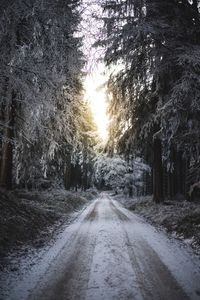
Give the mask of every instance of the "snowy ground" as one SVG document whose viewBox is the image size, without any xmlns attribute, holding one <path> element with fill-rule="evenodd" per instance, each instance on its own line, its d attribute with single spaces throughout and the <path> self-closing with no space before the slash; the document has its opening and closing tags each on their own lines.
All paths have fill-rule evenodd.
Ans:
<svg viewBox="0 0 200 300">
<path fill-rule="evenodd" d="M 143 217 L 149 222 L 154 225 L 160 226 L 168 232 L 171 235 L 179 239 L 192 246 L 193 250 L 200 255 L 200 202 L 191 202 L 180 200 L 179 201 L 175 200 L 172 201 L 168 200 L 161 204 L 155 204 L 152 200 L 152 196 L 149 196 L 133 198 L 124 197 L 124 195 L 118 195 L 114 197 L 114 198 L 127 208 L 139 215 Z"/>
<path fill-rule="evenodd" d="M 200 299 L 200 260 L 185 246 L 176 240 L 167 238 L 165 234 L 159 232 L 153 227 L 123 207 L 106 193 L 102 193 L 100 197 L 87 206 L 75 219 L 69 226 L 65 225 L 54 243 L 47 249 L 43 249 L 38 255 L 38 262 L 34 261 L 33 257 L 21 262 L 22 271 L 15 275 L 2 273 L 1 285 L 3 289 L 1 299 L 17 300 L 30 299 L 55 299 L 64 300 L 83 299 L 87 300 L 136 299 L 175 300 L 194 299 Z"/>
<path fill-rule="evenodd" d="M 65 223 L 71 220 L 70 214 L 75 211 L 77 211 L 97 195 L 97 191 L 93 190 L 89 190 L 85 192 L 79 192 L 67 191 L 61 188 L 53 188 L 43 191 L 34 190 L 30 191 L 24 190 L 16 190 L 9 192 L 0 190 L 0 270 L 16 270 L 18 266 L 16 259 L 20 260 L 22 256 L 27 256 L 29 251 L 33 252 L 51 241 L 53 236 L 57 234 L 57 231 L 64 221 Z M 13 262 L 13 256 L 16 260 Z"/>
</svg>

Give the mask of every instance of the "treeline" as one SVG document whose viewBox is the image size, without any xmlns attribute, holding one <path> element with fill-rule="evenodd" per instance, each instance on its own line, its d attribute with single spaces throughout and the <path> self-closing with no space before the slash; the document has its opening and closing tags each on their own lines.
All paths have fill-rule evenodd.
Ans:
<svg viewBox="0 0 200 300">
<path fill-rule="evenodd" d="M 146 164 L 145 165 L 140 157 L 128 161 L 117 155 L 112 155 L 112 158 L 107 154 L 102 154 L 102 153 L 96 157 L 95 162 L 94 183 L 98 189 L 102 190 L 103 189 L 109 189 L 113 190 L 117 194 L 123 192 L 123 194 L 130 197 L 135 196 L 139 196 L 144 194 L 144 186 L 145 182 L 144 178 L 149 175 L 150 169 Z"/>
<path fill-rule="evenodd" d="M 77 0 L 25 0 L 7 1 L 1 1 L 0 22 L 0 160 L 0 186 L 9 189 L 16 186 L 33 188 L 37 186 L 42 178 L 53 180 L 61 180 L 67 188 L 81 186 L 86 189 L 90 184 L 91 168 L 91 161 L 94 154 L 93 146 L 96 142 L 95 131 L 96 130 L 88 104 L 83 101 L 82 70 L 84 63 L 83 53 L 81 52 L 82 40 L 79 36 L 78 29 L 80 22 L 80 5 L 81 1 Z"/>
<path fill-rule="evenodd" d="M 133 0 L 105 1 L 100 1 L 104 12 L 103 19 L 104 23 L 103 36 L 99 44 L 105 48 L 105 62 L 113 71 L 108 83 L 109 114 L 111 118 L 109 142 L 107 148 L 111 155 L 116 151 L 128 160 L 135 156 L 141 156 L 152 169 L 151 177 L 147 174 L 146 178 L 145 193 L 153 193 L 155 202 L 161 202 L 165 198 L 190 197 L 194 194 L 194 190 L 200 188 L 199 160 L 200 156 L 200 27 L 199 1 L 195 0 L 144 0 Z"/>
</svg>

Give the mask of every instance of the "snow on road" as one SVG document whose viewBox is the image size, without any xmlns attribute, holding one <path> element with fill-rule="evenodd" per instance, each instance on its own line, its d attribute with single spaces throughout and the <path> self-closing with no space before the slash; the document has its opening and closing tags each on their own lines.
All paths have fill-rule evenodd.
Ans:
<svg viewBox="0 0 200 300">
<path fill-rule="evenodd" d="M 169 300 L 200 299 L 200 260 L 174 240 L 168 238 L 143 220 L 124 208 L 105 193 L 102 193 L 100 197 L 89 205 L 76 220 L 59 235 L 56 242 L 42 257 L 39 264 L 32 267 L 20 280 L 16 279 L 15 284 L 6 296 L 0 299 L 18 300 L 29 299 L 67 300 L 79 299 L 84 300 L 138 299 Z"/>
</svg>

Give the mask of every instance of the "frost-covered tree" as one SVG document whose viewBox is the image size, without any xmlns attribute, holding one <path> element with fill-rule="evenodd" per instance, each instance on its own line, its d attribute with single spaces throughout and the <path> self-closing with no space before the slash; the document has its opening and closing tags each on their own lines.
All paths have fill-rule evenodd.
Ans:
<svg viewBox="0 0 200 300">
<path fill-rule="evenodd" d="M 104 154 L 105 155 L 101 155 L 97 156 L 95 163 L 95 182 L 99 188 L 111 188 L 117 193 L 120 189 L 132 196 L 133 194 L 137 194 L 138 189 L 143 183 L 143 174 L 149 171 L 149 167 L 145 164 L 144 164 L 140 158 L 132 159 L 129 163 L 119 156 L 115 155 L 112 157 L 110 157 Z"/>
<path fill-rule="evenodd" d="M 80 0 L 41 1 L 37 0 L 32 1 L 28 0 L 24 1 L 18 0 L 5 2 L 0 15 L 1 30 L 0 35 L 0 53 L 1 57 L 0 88 L 1 97 L 0 108 L 0 132 L 1 136 L 0 141 L 1 165 L 0 185 L 10 188 L 13 182 L 24 185 L 34 185 L 36 179 L 43 177 L 48 178 L 62 177 L 66 183 L 75 153 L 79 153 L 83 140 L 82 126 L 85 121 L 83 116 L 84 104 L 82 89 L 82 69 L 84 62 L 81 50 L 82 41 L 77 32 L 80 21 Z"/>
<path fill-rule="evenodd" d="M 125 174 L 126 174 L 128 170 L 127 165 L 125 161 L 119 157 L 112 157 L 112 158 L 105 155 L 100 155 L 97 159 L 95 165 L 95 180 L 100 188 L 102 188 L 105 186 L 114 190 L 117 191 L 118 188 L 120 188 L 124 187 L 125 183 Z"/>
<path fill-rule="evenodd" d="M 101 44 L 106 48 L 105 59 L 107 65 L 113 67 L 119 65 L 111 77 L 108 84 L 111 120 L 110 133 L 111 131 L 110 148 L 116 147 L 119 152 L 129 154 L 138 150 L 144 157 L 149 156 L 153 167 L 154 198 L 157 203 L 163 199 L 163 181 L 162 177 L 164 166 L 169 172 L 169 182 L 173 182 L 172 194 L 184 191 L 184 182 L 180 182 L 179 178 L 184 178 L 181 165 L 185 164 L 184 160 L 190 161 L 199 159 L 199 78 L 199 61 L 198 57 L 200 42 L 199 37 L 200 25 L 199 20 L 198 1 L 178 1 L 174 0 L 166 1 L 141 1 L 134 0 L 130 1 L 101 1 L 104 12 L 104 36 Z"/>
<path fill-rule="evenodd" d="M 72 157 L 71 162 L 71 174 L 69 177 L 68 188 L 73 187 L 76 189 L 80 187 L 84 190 L 93 186 L 94 165 L 94 161 L 96 156 L 97 151 L 97 147 L 99 143 L 99 139 L 98 137 L 96 124 L 94 122 L 93 116 L 91 110 L 90 104 L 86 101 L 82 105 L 80 115 L 78 119 L 78 134 L 77 143 L 78 141 L 77 147 L 73 149 Z"/>
</svg>

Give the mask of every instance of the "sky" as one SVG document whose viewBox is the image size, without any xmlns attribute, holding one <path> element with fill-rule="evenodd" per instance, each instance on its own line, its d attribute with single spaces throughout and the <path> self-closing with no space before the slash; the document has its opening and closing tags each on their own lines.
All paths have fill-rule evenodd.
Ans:
<svg viewBox="0 0 200 300">
<path fill-rule="evenodd" d="M 103 63 L 98 63 L 95 68 L 91 72 L 90 71 L 86 77 L 84 85 L 85 89 L 85 99 L 88 100 L 91 106 L 92 111 L 95 123 L 96 123 L 98 130 L 99 135 L 104 142 L 108 137 L 108 130 L 107 132 L 108 122 L 109 122 L 108 117 L 106 113 L 107 109 L 106 94 L 106 88 L 102 86 L 106 82 L 107 78 L 103 73 L 105 68 L 104 67 Z"/>
<path fill-rule="evenodd" d="M 103 63 L 98 60 L 102 58 L 104 49 L 99 48 L 95 48 L 91 46 L 99 39 L 101 34 L 101 30 L 103 23 L 93 17 L 93 14 L 100 14 L 101 8 L 99 4 L 95 0 L 91 3 L 86 0 L 83 1 L 85 9 L 84 9 L 82 22 L 81 23 L 81 31 L 84 37 L 83 44 L 83 51 L 86 57 L 87 61 L 85 68 L 86 77 L 84 82 L 85 94 L 85 100 L 88 100 L 91 105 L 94 120 L 97 126 L 99 135 L 101 139 L 105 142 L 108 136 L 107 128 L 108 126 L 108 117 L 106 113 L 107 109 L 106 96 L 106 87 L 99 88 L 108 80 L 108 76 L 104 75 L 105 71 L 105 67 Z"/>
</svg>

